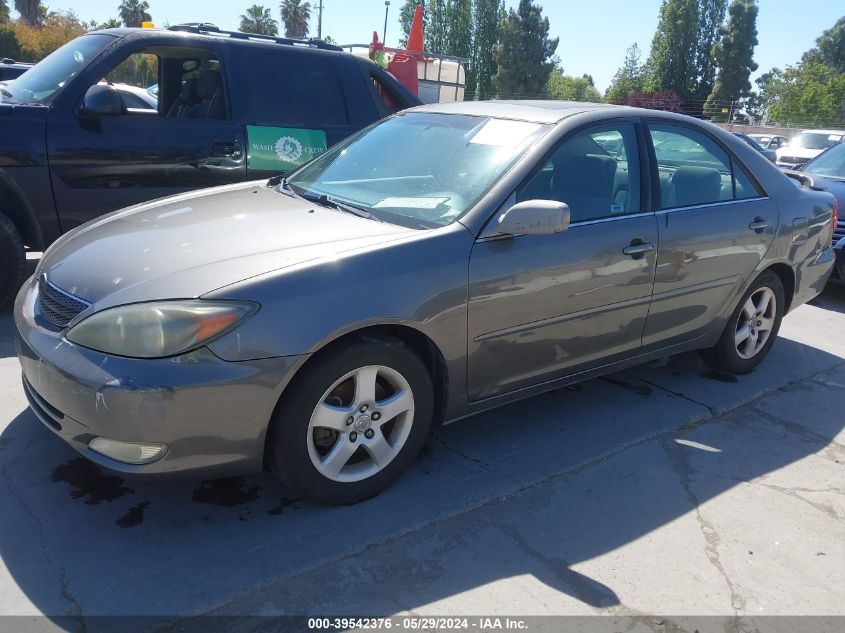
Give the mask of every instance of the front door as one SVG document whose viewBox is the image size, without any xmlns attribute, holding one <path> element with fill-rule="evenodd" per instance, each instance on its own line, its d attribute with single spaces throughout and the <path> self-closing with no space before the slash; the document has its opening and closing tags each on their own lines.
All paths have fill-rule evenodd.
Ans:
<svg viewBox="0 0 845 633">
<path fill-rule="evenodd" d="M 658 231 L 655 215 L 641 206 L 641 163 L 635 124 L 623 123 L 590 128 L 563 140 L 548 162 L 518 190 L 516 201 L 535 199 L 557 200 L 569 204 L 572 222 L 568 231 L 553 235 L 480 239 L 472 249 L 469 272 L 469 307 L 468 376 L 470 401 L 478 401 L 638 354 L 649 307 L 657 254 Z"/>
<path fill-rule="evenodd" d="M 774 204 L 758 189 L 735 158 L 704 133 L 684 126 L 653 123 L 649 125 L 659 177 L 662 209 L 657 213 L 660 239 L 653 300 L 643 340 L 644 348 L 660 348 L 693 340 L 709 332 L 714 320 L 727 306 L 735 291 L 755 270 L 771 244 L 777 227 L 778 215 Z"/>
<path fill-rule="evenodd" d="M 53 189 L 63 232 L 110 211 L 145 201 L 190 190 L 240 181 L 246 178 L 244 143 L 242 126 L 230 120 L 226 84 L 226 69 L 212 50 L 160 46 L 122 55 L 104 70 L 98 83 L 110 83 L 122 98 L 125 108 L 123 114 L 87 116 L 79 111 L 83 95 L 90 86 L 82 85 L 77 106 L 52 110 L 48 122 L 48 151 Z"/>
</svg>

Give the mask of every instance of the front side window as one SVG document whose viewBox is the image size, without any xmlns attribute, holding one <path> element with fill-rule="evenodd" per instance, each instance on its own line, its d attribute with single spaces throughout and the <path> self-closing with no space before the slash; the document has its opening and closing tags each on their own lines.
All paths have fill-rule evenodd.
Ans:
<svg viewBox="0 0 845 633">
<path fill-rule="evenodd" d="M 758 197 L 759 193 L 750 178 L 734 160 L 709 137 L 697 131 L 679 126 L 652 123 L 649 127 L 659 174 L 661 207 L 667 209 L 730 201 L 736 199 Z"/>
<path fill-rule="evenodd" d="M 622 124 L 607 127 L 593 128 L 565 140 L 542 169 L 534 175 L 518 194 L 518 201 L 534 199 L 553 200 L 566 203 L 570 207 L 571 223 L 640 212 L 640 177 L 636 135 L 634 125 Z"/>
<path fill-rule="evenodd" d="M 380 220 L 415 228 L 433 228 L 451 223 L 471 208 L 550 127 L 545 125 L 479 116 L 451 115 L 428 113 L 407 113 L 388 119 L 337 145 L 290 176 L 286 183 L 295 194 L 311 199 L 327 199 L 363 210 Z"/>
<path fill-rule="evenodd" d="M 100 83 L 109 83 L 119 93 L 128 115 L 148 115 L 184 119 L 226 119 L 228 115 L 223 77 L 222 66 L 214 54 L 208 51 L 177 48 L 157 47 L 129 55 L 101 79 Z"/>
<path fill-rule="evenodd" d="M 61 47 L 9 84 L 0 88 L 0 101 L 21 104 L 47 105 L 62 87 L 77 75 L 101 52 L 111 43 L 115 41 L 114 37 L 101 34 L 92 34 L 77 38 Z"/>
</svg>

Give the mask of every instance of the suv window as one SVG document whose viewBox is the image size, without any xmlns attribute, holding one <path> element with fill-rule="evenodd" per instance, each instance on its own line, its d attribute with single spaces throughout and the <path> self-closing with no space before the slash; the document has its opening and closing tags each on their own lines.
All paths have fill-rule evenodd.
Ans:
<svg viewBox="0 0 845 633">
<path fill-rule="evenodd" d="M 208 51 L 179 48 L 156 48 L 129 55 L 100 81 L 112 84 L 120 95 L 130 115 L 149 115 L 185 119 L 227 119 L 228 114 L 222 68 L 218 59 Z"/>
<path fill-rule="evenodd" d="M 760 195 L 753 183 L 738 164 L 720 147 L 706 135 L 694 130 L 680 126 L 651 123 L 649 127 L 659 173 L 661 208 L 668 209 L 756 197 Z"/>
<path fill-rule="evenodd" d="M 569 205 L 572 223 L 624 214 L 640 212 L 640 175 L 635 127 L 630 123 L 589 129 L 565 140 L 545 166 L 519 191 L 518 200 L 540 199 L 561 201 Z"/>
<path fill-rule="evenodd" d="M 340 81 L 334 66 L 326 60 L 316 55 L 285 53 L 251 52 L 248 58 L 250 64 L 253 111 L 257 125 L 320 129 L 329 126 L 344 126 L 349 124 L 346 101 Z"/>
</svg>

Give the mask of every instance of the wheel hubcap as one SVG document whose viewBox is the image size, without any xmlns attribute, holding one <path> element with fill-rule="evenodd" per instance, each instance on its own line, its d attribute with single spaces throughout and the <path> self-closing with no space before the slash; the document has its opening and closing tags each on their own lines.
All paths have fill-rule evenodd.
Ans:
<svg viewBox="0 0 845 633">
<path fill-rule="evenodd" d="M 741 359 L 753 359 L 763 349 L 770 337 L 775 324 L 777 305 L 774 293 L 769 287 L 763 287 L 754 292 L 747 300 L 743 306 L 737 324 L 735 339 L 736 350 Z"/>
<path fill-rule="evenodd" d="M 414 400 L 410 385 L 400 373 L 386 366 L 365 366 L 348 373 L 335 382 L 323 395 L 313 412 L 309 424 L 307 444 L 312 463 L 322 475 L 334 481 L 343 482 L 361 481 L 380 472 L 394 459 L 406 442 L 413 424 Z"/>
</svg>

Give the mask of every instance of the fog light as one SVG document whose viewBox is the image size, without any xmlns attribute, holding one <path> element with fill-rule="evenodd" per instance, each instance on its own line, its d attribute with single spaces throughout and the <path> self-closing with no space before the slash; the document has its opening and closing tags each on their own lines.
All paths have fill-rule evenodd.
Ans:
<svg viewBox="0 0 845 633">
<path fill-rule="evenodd" d="M 162 458 L 167 451 L 167 444 L 155 444 L 133 443 L 117 441 L 100 437 L 90 440 L 88 447 L 95 452 L 120 462 L 137 465 L 150 463 Z"/>
</svg>

